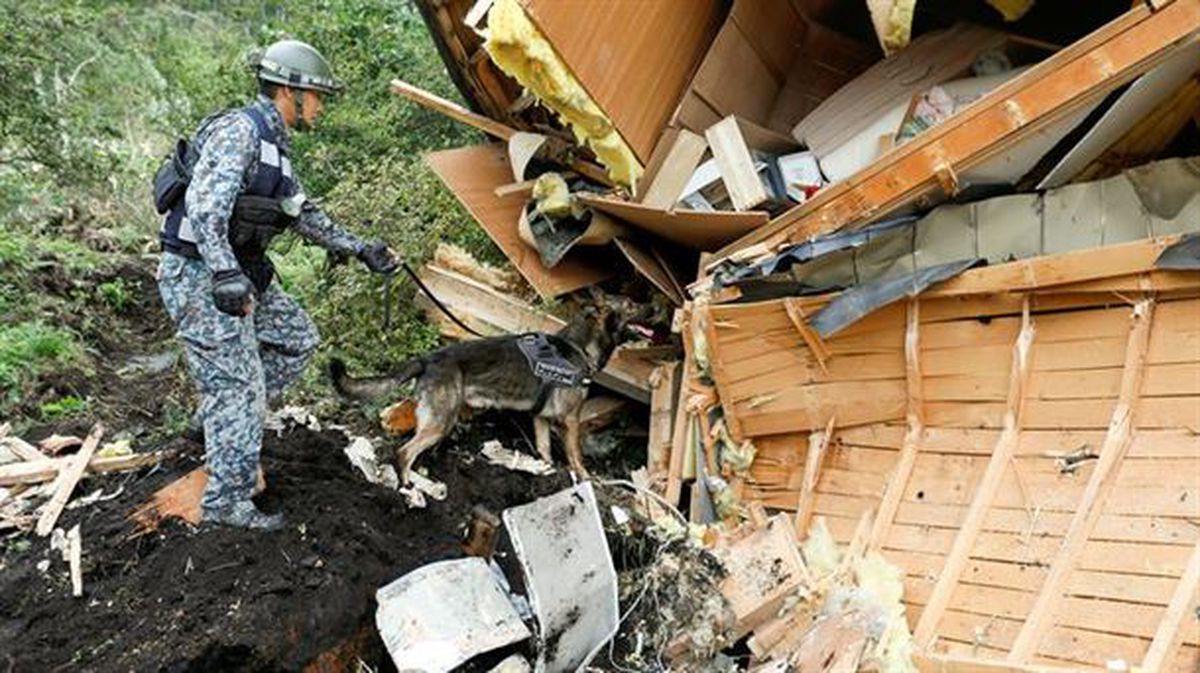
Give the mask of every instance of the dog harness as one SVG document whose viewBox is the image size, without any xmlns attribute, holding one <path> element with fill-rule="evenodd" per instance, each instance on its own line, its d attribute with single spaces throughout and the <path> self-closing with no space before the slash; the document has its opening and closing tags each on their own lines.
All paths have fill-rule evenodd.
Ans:
<svg viewBox="0 0 1200 673">
<path fill-rule="evenodd" d="M 536 401 L 532 411 L 535 415 L 542 410 L 553 387 L 574 387 L 591 384 L 590 372 L 572 362 L 564 356 L 563 349 L 573 351 L 586 361 L 582 352 L 577 346 L 562 338 L 548 336 L 541 333 L 529 333 L 518 336 L 516 344 L 526 359 L 532 373 L 539 379 L 540 383 Z"/>
</svg>

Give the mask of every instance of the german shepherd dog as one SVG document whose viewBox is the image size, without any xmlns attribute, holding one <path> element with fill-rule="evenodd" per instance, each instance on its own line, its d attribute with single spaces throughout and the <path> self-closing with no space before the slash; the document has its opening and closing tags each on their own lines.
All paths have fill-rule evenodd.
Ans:
<svg viewBox="0 0 1200 673">
<path fill-rule="evenodd" d="M 402 363 L 391 376 L 349 378 L 344 363 L 336 358 L 330 361 L 330 371 L 335 389 L 345 397 L 361 400 L 396 399 L 401 385 L 415 379 L 416 416 L 417 424 L 415 435 L 396 450 L 395 461 L 402 483 L 408 484 L 410 471 L 417 458 L 426 450 L 435 446 L 472 410 L 497 409 L 534 412 L 540 398 L 544 402 L 534 417 L 537 451 L 544 460 L 551 462 L 550 444 L 552 424 L 561 429 L 570 469 L 583 478 L 588 476 L 582 460 L 579 413 L 587 394 L 586 384 L 566 386 L 546 384 L 534 374 L 514 335 L 454 343 Z M 617 334 L 624 328 L 613 308 L 605 305 L 585 307 L 555 335 L 571 347 L 558 349 L 561 356 L 588 375 L 602 370 L 617 345 Z"/>
</svg>

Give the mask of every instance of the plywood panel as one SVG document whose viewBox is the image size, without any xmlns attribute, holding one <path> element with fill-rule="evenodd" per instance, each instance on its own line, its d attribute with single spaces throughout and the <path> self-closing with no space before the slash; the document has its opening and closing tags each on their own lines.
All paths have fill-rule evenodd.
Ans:
<svg viewBox="0 0 1200 673">
<path fill-rule="evenodd" d="M 603 2 L 563 2 L 559 0 L 521 0 L 536 25 L 642 161 L 648 161 L 660 133 L 667 123 L 723 19 L 720 0 L 607 0 Z"/>
</svg>

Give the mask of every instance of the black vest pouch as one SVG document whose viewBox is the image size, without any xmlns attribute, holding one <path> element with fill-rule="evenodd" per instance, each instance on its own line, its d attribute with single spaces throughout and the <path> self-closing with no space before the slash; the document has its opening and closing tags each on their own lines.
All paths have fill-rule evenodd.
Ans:
<svg viewBox="0 0 1200 673">
<path fill-rule="evenodd" d="M 190 172 L 188 168 L 188 158 L 189 144 L 186 139 L 178 139 L 174 151 L 166 158 L 154 176 L 152 184 L 155 209 L 160 214 L 165 214 L 175 206 L 185 194 L 190 180 Z"/>
<path fill-rule="evenodd" d="M 282 200 L 277 198 L 243 194 L 236 199 L 229 225 L 229 238 L 231 246 L 243 270 L 260 292 L 265 292 L 273 277 L 274 268 L 266 253 L 273 238 L 282 233 L 295 222 L 295 218 L 282 211 Z"/>
<path fill-rule="evenodd" d="M 277 198 L 242 194 L 236 199 L 230 220 L 229 233 L 230 242 L 235 251 L 242 249 L 263 251 L 267 250 L 273 238 L 283 232 L 294 223 L 295 218 L 285 213 L 281 206 L 281 200 Z"/>
</svg>

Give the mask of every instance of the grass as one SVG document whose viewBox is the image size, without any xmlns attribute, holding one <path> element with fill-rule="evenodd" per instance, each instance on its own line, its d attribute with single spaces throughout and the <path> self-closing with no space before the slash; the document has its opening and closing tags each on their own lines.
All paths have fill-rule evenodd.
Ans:
<svg viewBox="0 0 1200 673">
<path fill-rule="evenodd" d="M 71 332 L 37 322 L 24 322 L 13 325 L 0 326 L 0 414 L 21 402 L 25 388 L 46 371 L 81 365 L 84 361 L 83 348 Z"/>
</svg>

